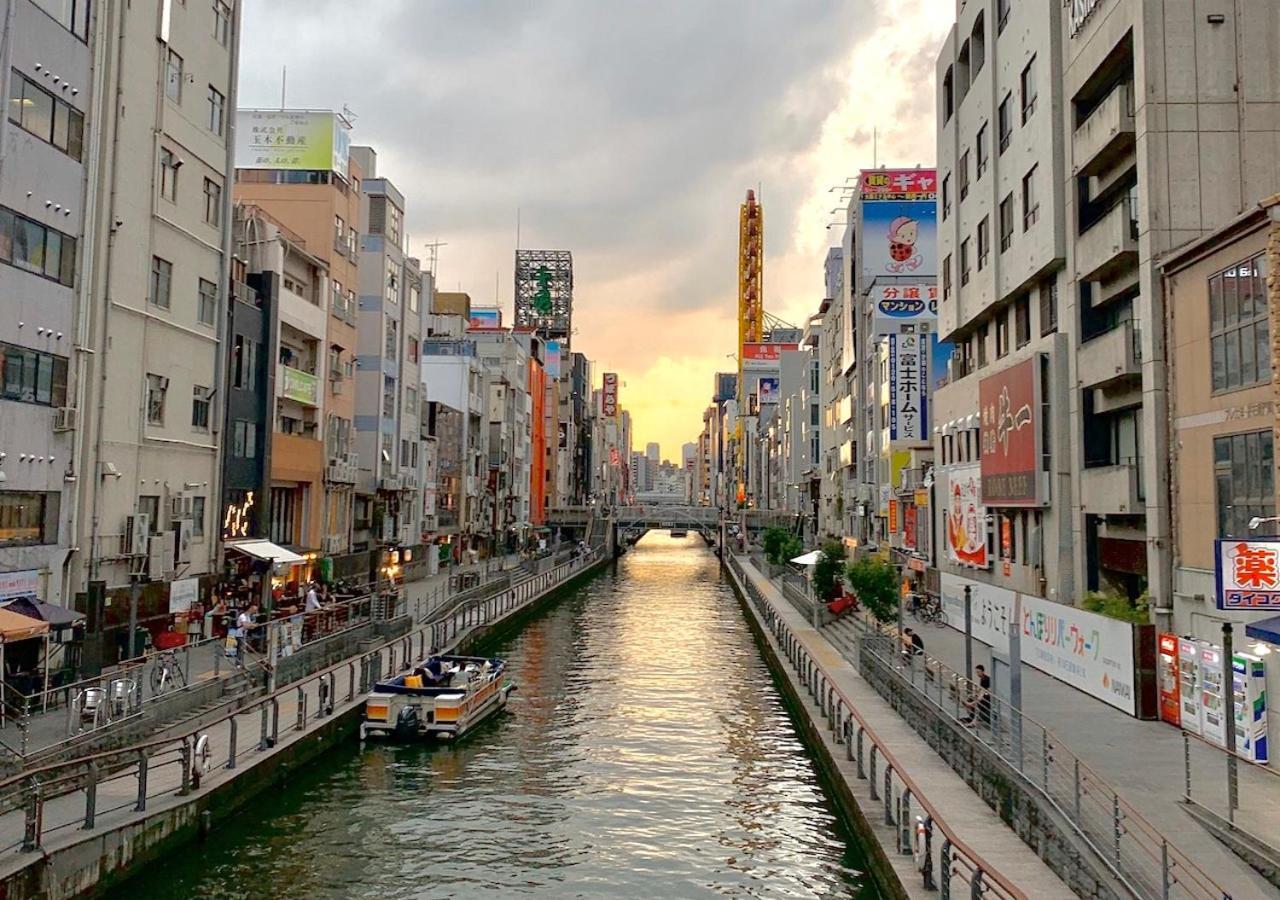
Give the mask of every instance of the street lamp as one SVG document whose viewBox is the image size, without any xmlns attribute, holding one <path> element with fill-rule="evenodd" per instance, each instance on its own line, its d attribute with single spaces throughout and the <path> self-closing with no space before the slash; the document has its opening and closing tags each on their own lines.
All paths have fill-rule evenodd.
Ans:
<svg viewBox="0 0 1280 900">
<path fill-rule="evenodd" d="M 1280 516 L 1261 517 L 1255 516 L 1249 520 L 1248 527 L 1250 531 L 1255 530 L 1262 525 L 1271 523 L 1280 522 Z"/>
</svg>

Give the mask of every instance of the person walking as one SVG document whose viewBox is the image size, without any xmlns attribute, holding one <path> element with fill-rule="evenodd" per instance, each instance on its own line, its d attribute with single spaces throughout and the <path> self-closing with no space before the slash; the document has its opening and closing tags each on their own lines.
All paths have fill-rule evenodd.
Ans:
<svg viewBox="0 0 1280 900">
<path fill-rule="evenodd" d="M 977 692 L 964 704 L 969 711 L 969 715 L 960 720 L 962 724 L 969 725 L 975 721 L 975 713 L 979 724 L 989 728 L 991 719 L 990 677 L 987 673 L 983 665 L 977 665 L 974 670 L 977 677 Z"/>
</svg>

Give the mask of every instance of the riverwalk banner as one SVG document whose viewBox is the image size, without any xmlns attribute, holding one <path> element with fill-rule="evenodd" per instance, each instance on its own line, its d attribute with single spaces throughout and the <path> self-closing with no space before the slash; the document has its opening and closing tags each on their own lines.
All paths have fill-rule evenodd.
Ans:
<svg viewBox="0 0 1280 900">
<path fill-rule="evenodd" d="M 1024 594 L 1021 599 L 1021 658 L 1024 663 L 1132 715 L 1136 715 L 1136 686 L 1133 625 L 1046 599 Z M 1015 592 L 944 572 L 941 577 L 944 620 L 953 629 L 964 632 L 964 587 L 971 587 L 972 636 L 1002 653 L 1009 654 L 1009 630 L 1015 607 Z M 1026 710 L 1034 717 L 1034 710 Z"/>
</svg>

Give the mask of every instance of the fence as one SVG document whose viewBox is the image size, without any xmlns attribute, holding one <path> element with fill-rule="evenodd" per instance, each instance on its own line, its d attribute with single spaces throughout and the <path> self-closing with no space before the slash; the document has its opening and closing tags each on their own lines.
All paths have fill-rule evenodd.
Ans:
<svg viewBox="0 0 1280 900">
<path fill-rule="evenodd" d="M 870 801 L 883 804 L 883 823 L 894 829 L 896 852 L 913 856 L 925 890 L 940 890 L 942 897 L 949 897 L 959 884 L 969 886 L 970 895 L 1021 900 L 1027 896 L 971 848 L 949 827 L 878 736 L 810 652 L 751 581 L 736 558 L 727 555 L 728 564 L 771 633 L 815 701 L 837 743 L 845 745 L 847 760 L 855 762 L 857 778 L 867 780 Z M 921 814 L 913 817 L 913 802 Z M 942 840 L 935 849 L 935 839 L 940 835 Z"/>
<path fill-rule="evenodd" d="M 1241 753 L 1233 754 L 1183 731 L 1184 800 L 1217 819 L 1216 828 L 1243 834 L 1251 852 L 1268 857 L 1274 875 L 1276 862 L 1280 860 L 1280 850 L 1274 842 L 1280 833 L 1280 812 L 1275 804 L 1280 794 L 1280 774 L 1268 766 L 1257 764 Z"/>
<path fill-rule="evenodd" d="M 184 796 L 199 788 L 204 777 L 219 768 L 233 771 L 255 753 L 262 753 L 276 746 L 290 731 L 303 732 L 311 723 L 334 715 L 341 703 L 349 708 L 384 675 L 404 669 L 442 647 L 455 645 L 475 631 L 510 613 L 597 562 L 606 551 L 598 547 L 551 570 L 447 610 L 416 629 L 353 658 L 324 669 L 178 736 L 144 741 L 123 750 L 103 752 L 37 767 L 0 781 L 0 834 L 8 816 L 22 815 L 21 838 L 0 848 L 0 857 L 16 851 L 39 852 L 48 836 L 68 829 L 93 829 L 99 817 L 124 810 L 146 812 L 149 802 L 163 795 Z"/>
</svg>

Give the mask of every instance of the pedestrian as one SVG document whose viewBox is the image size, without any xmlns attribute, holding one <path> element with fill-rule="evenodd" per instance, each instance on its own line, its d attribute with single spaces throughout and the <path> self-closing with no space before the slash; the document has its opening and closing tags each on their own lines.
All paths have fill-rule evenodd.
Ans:
<svg viewBox="0 0 1280 900">
<path fill-rule="evenodd" d="M 314 581 L 309 584 L 309 588 L 305 596 L 304 612 L 309 613 L 318 611 L 321 607 L 316 584 Z"/>
<path fill-rule="evenodd" d="M 239 615 L 236 621 L 238 643 L 237 644 L 237 664 L 243 667 L 245 654 L 250 636 L 250 630 L 256 623 L 258 608 L 257 603 L 251 603 L 248 608 L 244 609 Z"/>
<path fill-rule="evenodd" d="M 965 705 L 969 711 L 969 715 L 960 720 L 962 724 L 969 725 L 973 723 L 976 716 L 980 724 L 985 727 L 990 727 L 991 714 L 990 679 L 983 665 L 979 665 L 974 668 L 978 679 L 977 692 Z"/>
</svg>

